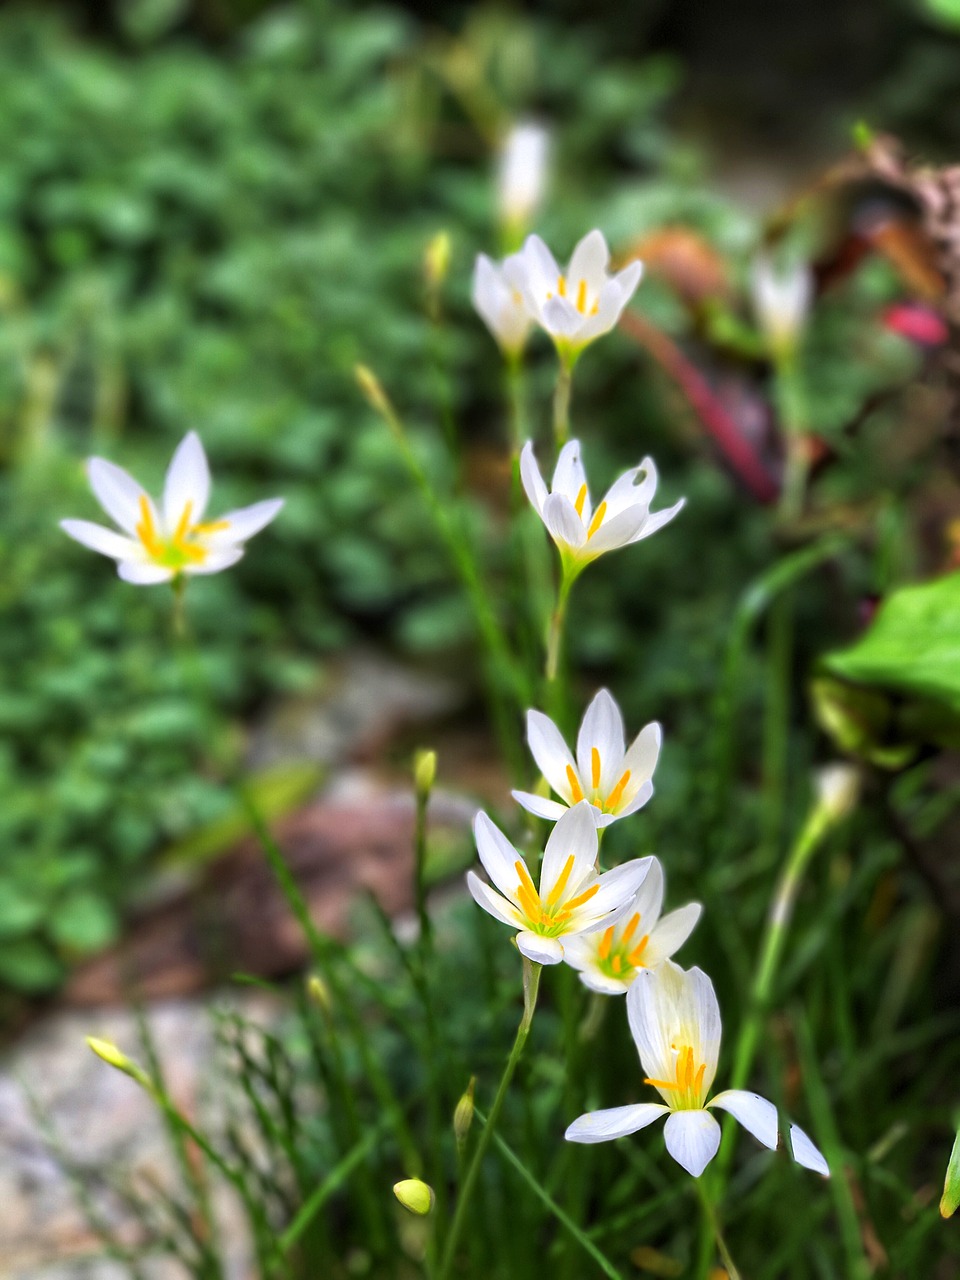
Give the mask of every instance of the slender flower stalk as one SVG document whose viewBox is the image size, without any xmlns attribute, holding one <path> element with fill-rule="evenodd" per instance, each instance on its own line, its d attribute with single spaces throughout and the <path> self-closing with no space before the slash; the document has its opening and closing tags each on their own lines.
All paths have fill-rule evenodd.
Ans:
<svg viewBox="0 0 960 1280">
<path fill-rule="evenodd" d="M 501 1110 L 514 1073 L 522 1055 L 529 1033 L 537 1001 L 542 965 L 523 956 L 524 1012 L 493 1102 L 459 1192 L 457 1205 L 444 1248 L 437 1280 L 448 1280 L 455 1260 L 457 1245 L 465 1223 L 470 1202 L 484 1157 L 494 1135 Z"/>
<path fill-rule="evenodd" d="M 562 360 L 559 365 L 553 403 L 553 428 L 556 447 L 560 449 L 567 443 L 570 427 L 570 407 L 572 391 L 572 366 Z"/>
</svg>

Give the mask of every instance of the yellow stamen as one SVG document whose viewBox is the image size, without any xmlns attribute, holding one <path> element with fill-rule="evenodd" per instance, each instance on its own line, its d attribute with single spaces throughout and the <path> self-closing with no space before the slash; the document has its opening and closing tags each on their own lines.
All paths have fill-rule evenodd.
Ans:
<svg viewBox="0 0 960 1280">
<path fill-rule="evenodd" d="M 572 803 L 575 804 L 580 802 L 585 798 L 578 778 L 571 765 L 566 765 L 566 773 L 572 796 Z"/>
<path fill-rule="evenodd" d="M 631 777 L 631 770 L 626 770 L 608 796 L 604 807 L 611 812 L 618 806 L 622 799 L 624 791 Z"/>
<path fill-rule="evenodd" d="M 577 309 L 581 314 L 585 311 L 587 291 L 586 280 L 581 280 L 578 287 L 577 304 L 576 302 Z"/>
<path fill-rule="evenodd" d="M 694 1090 L 699 1094 L 701 1091 L 706 1067 L 706 1063 L 701 1063 L 697 1071 L 694 1083 Z"/>
<path fill-rule="evenodd" d="M 568 914 L 591 899 L 599 890 L 600 884 L 596 883 L 588 889 L 567 903 L 564 909 Z"/>
<path fill-rule="evenodd" d="M 599 308 L 599 303 L 598 301 L 593 304 L 590 310 L 590 316 L 592 317 L 598 314 Z"/>
<path fill-rule="evenodd" d="M 583 511 L 588 489 L 587 485 L 584 482 L 579 491 L 575 503 L 575 509 L 578 516 L 582 517 Z"/>
<path fill-rule="evenodd" d="M 611 925 L 603 933 L 598 950 L 598 957 L 601 962 L 606 961 L 609 955 L 611 948 L 615 930 L 615 926 Z"/>
<path fill-rule="evenodd" d="M 557 290 L 560 297 L 566 297 L 567 287 L 565 277 L 561 274 L 558 279 Z"/>
<path fill-rule="evenodd" d="M 187 500 L 173 536 L 173 544 L 179 544 L 186 536 L 190 528 L 190 518 L 192 510 L 192 501 Z"/>
<path fill-rule="evenodd" d="M 538 896 L 532 895 L 525 885 L 520 884 L 516 892 L 519 901 L 528 919 L 534 923 L 539 923 L 542 916 L 542 907 Z"/>
<path fill-rule="evenodd" d="M 560 900 L 574 866 L 574 856 L 570 854 L 555 884 L 546 901 L 547 907 L 552 907 Z"/>
<path fill-rule="evenodd" d="M 141 521 L 135 526 L 135 530 L 141 542 L 151 557 L 156 558 L 162 555 L 163 546 L 158 537 L 149 500 L 146 495 L 141 494 L 139 500 L 139 506 Z"/>
<path fill-rule="evenodd" d="M 606 502 L 601 502 L 594 515 L 587 532 L 587 539 L 591 538 L 597 531 L 602 523 L 607 507 Z"/>
<path fill-rule="evenodd" d="M 226 520 L 219 520 L 196 525 L 193 531 L 196 534 L 207 535 L 227 530 L 230 526 L 230 522 Z"/>
<path fill-rule="evenodd" d="M 528 870 L 524 862 L 518 859 L 515 863 L 515 869 L 517 873 L 521 884 L 533 897 L 539 901 L 539 895 Z"/>
<path fill-rule="evenodd" d="M 622 936 L 621 942 L 624 947 L 628 944 L 639 923 L 641 918 L 639 913 L 635 913 L 628 922 Z"/>
<path fill-rule="evenodd" d="M 680 1087 L 677 1082 L 670 1082 L 648 1077 L 646 1077 L 643 1082 L 661 1089 L 676 1090 Z"/>
<path fill-rule="evenodd" d="M 636 968 L 641 964 L 641 959 L 649 940 L 649 935 L 643 935 L 640 941 L 637 945 L 630 953 L 627 958 L 631 967 Z"/>
<path fill-rule="evenodd" d="M 592 786 L 595 791 L 600 785 L 601 764 L 599 750 L 595 747 L 591 747 L 591 754 L 592 780 Z"/>
<path fill-rule="evenodd" d="M 619 975 L 622 969 L 622 957 L 618 954 L 613 957 L 611 965 L 614 974 Z"/>
</svg>

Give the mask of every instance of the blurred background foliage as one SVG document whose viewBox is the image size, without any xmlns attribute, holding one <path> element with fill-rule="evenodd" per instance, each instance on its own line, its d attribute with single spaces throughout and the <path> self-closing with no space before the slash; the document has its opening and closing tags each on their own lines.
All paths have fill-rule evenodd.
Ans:
<svg viewBox="0 0 960 1280">
<path fill-rule="evenodd" d="M 692 21 L 692 6 L 647 5 L 624 34 L 619 5 L 601 6 L 585 25 L 560 2 L 534 18 L 495 9 L 241 3 L 138 0 L 133 4 L 6 8 L 0 15 L 0 106 L 7 139 L 0 162 L 0 545 L 3 558 L 0 718 L 0 982 L 27 992 L 54 988 L 72 959 L 113 939 L 122 907 L 157 850 L 227 811 L 249 721 L 270 697 L 319 688 L 324 657 L 365 636 L 461 671 L 473 652 L 473 626 L 416 491 L 352 381 L 356 360 L 371 362 L 407 417 L 430 475 L 468 510 L 485 547 L 491 583 L 503 585 L 497 535 L 505 490 L 499 359 L 467 305 L 473 254 L 496 247 L 490 153 L 507 122 L 532 108 L 557 127 L 557 182 L 540 230 L 561 247 L 596 223 L 621 250 L 672 222 L 695 230 L 725 265 L 727 318 L 750 327 L 742 286 L 763 213 L 712 191 L 697 122 L 715 114 L 725 49 L 726 127 L 753 140 L 803 134 L 821 146 L 844 146 L 854 97 L 934 150 L 956 144 L 960 124 L 932 67 L 957 48 L 948 7 L 840 5 L 838 31 L 858 41 L 858 80 L 803 119 L 814 71 L 798 65 L 798 98 L 777 114 L 783 88 L 736 75 L 771 28 L 757 5 L 734 5 L 722 25 L 748 33 L 740 48 L 711 42 L 718 18 Z M 660 716 L 677 743 L 697 744 L 735 599 L 776 554 L 769 518 L 705 457 L 703 438 L 647 358 L 621 337 L 584 360 L 576 398 L 605 423 L 603 441 L 582 421 L 592 469 L 603 478 L 649 450 L 660 464 L 665 503 L 684 491 L 690 503 L 671 538 L 644 544 L 642 564 L 604 563 L 579 588 L 573 659 L 617 687 L 629 718 Z M 91 452 L 110 456 L 155 488 L 177 439 L 198 428 L 211 458 L 218 508 L 281 492 L 284 515 L 236 569 L 188 592 L 194 646 L 175 643 L 166 592 L 133 590 L 115 579 L 109 563 L 68 543 L 55 524 L 60 516 L 96 517 L 80 464 Z M 844 451 L 843 426 L 872 393 L 907 376 L 918 359 L 901 339 L 861 325 L 898 291 L 889 266 L 870 262 L 820 308 L 802 371 L 812 425 Z M 914 567 L 895 497 L 911 479 L 880 447 L 894 429 L 883 409 L 870 419 L 867 448 L 826 482 L 838 504 L 892 494 L 884 553 L 847 557 L 840 594 L 809 601 L 811 654 L 852 633 L 857 595 L 889 585 Z M 492 493 L 458 495 L 436 408 L 438 384 L 446 387 L 474 475 L 493 456 Z M 423 249 L 441 226 L 454 235 L 445 324 L 433 326 L 424 308 Z M 679 747 L 666 766 L 658 818 L 673 840 L 696 778 L 696 754 Z M 641 296 L 644 312 L 666 331 L 686 335 L 692 324 L 676 289 L 652 275 Z M 534 404 L 548 393 L 552 365 L 541 347 L 530 370 Z M 760 675 L 745 660 L 744 704 L 759 699 Z M 700 89 L 686 95 L 685 59 Z"/>
</svg>

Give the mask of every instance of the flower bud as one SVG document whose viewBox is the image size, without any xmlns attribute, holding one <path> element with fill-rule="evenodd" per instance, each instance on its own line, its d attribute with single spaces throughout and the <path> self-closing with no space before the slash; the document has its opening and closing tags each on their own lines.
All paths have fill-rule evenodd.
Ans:
<svg viewBox="0 0 960 1280">
<path fill-rule="evenodd" d="M 308 998 L 325 1013 L 330 1014 L 332 1007 L 332 1000 L 329 988 L 325 981 L 317 975 L 312 975 L 308 978 L 306 986 Z"/>
<path fill-rule="evenodd" d="M 424 257 L 424 272 L 428 286 L 432 289 L 437 289 L 442 284 L 446 277 L 449 269 L 451 257 L 451 240 L 449 234 L 442 230 L 433 237 L 427 246 Z"/>
<path fill-rule="evenodd" d="M 426 797 L 431 791 L 435 781 L 437 765 L 437 751 L 424 749 L 417 752 L 414 758 L 414 777 L 416 790 L 419 796 Z"/>
<path fill-rule="evenodd" d="M 474 1113 L 474 1096 L 476 1077 L 471 1077 L 466 1090 L 460 1099 L 455 1109 L 453 1120 L 453 1128 L 458 1149 L 462 1149 L 465 1143 L 472 1124 Z"/>
<path fill-rule="evenodd" d="M 774 355 L 781 358 L 790 355 L 796 347 L 810 311 L 813 294 L 813 278 L 809 268 L 804 262 L 785 269 L 775 267 L 770 258 L 763 254 L 754 261 L 751 277 L 751 288 L 754 308 L 760 325 Z"/>
<path fill-rule="evenodd" d="M 815 786 L 818 805 L 825 815 L 834 823 L 841 821 L 855 808 L 859 796 L 860 782 L 859 772 L 854 766 L 835 762 L 816 771 L 815 778 Z"/>
<path fill-rule="evenodd" d="M 93 1037 L 86 1037 L 86 1042 L 92 1051 L 106 1063 L 133 1079 L 144 1088 L 151 1089 L 152 1085 L 149 1078 L 142 1068 L 120 1051 L 118 1047 L 111 1042 Z"/>
<path fill-rule="evenodd" d="M 393 1187 L 394 1194 L 402 1206 L 409 1211 L 420 1216 L 426 1216 L 432 1210 L 435 1200 L 435 1196 L 431 1187 L 420 1179 L 413 1178 L 399 1181 Z"/>
<path fill-rule="evenodd" d="M 370 404 L 377 412 L 389 418 L 392 414 L 392 407 L 379 380 L 370 368 L 359 363 L 355 368 L 355 375 L 358 383 L 363 393 Z"/>
<path fill-rule="evenodd" d="M 497 184 L 500 218 L 504 225 L 521 232 L 529 225 L 543 201 L 548 181 L 550 149 L 550 135 L 547 129 L 537 123 L 526 121 L 515 125 L 504 138 L 498 158 Z"/>
</svg>

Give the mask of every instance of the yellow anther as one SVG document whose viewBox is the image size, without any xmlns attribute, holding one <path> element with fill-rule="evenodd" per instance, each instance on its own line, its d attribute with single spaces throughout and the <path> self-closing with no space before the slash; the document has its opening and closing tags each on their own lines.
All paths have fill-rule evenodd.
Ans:
<svg viewBox="0 0 960 1280">
<path fill-rule="evenodd" d="M 589 313 L 591 317 L 596 316 L 599 310 L 599 302 L 597 301 L 592 306 Z"/>
<path fill-rule="evenodd" d="M 649 935 L 643 935 L 640 941 L 637 945 L 630 953 L 627 958 L 631 967 L 636 968 L 641 964 L 643 954 L 647 946 L 649 939 Z"/>
<path fill-rule="evenodd" d="M 573 805 L 580 802 L 584 799 L 584 794 L 579 780 L 572 766 L 568 764 L 566 767 L 566 772 L 568 783 L 570 787 Z"/>
<path fill-rule="evenodd" d="M 576 304 L 578 312 L 584 313 L 586 305 L 587 289 L 586 280 L 581 280 L 579 284 Z"/>
<path fill-rule="evenodd" d="M 624 791 L 629 782 L 631 775 L 631 770 L 626 770 L 608 796 L 605 803 L 605 807 L 611 812 L 618 806 L 622 799 Z"/>
<path fill-rule="evenodd" d="M 141 519 L 135 528 L 138 537 L 150 556 L 155 558 L 161 555 L 163 550 L 162 544 L 158 537 L 149 500 L 145 494 L 141 494 L 139 500 L 139 507 Z"/>
<path fill-rule="evenodd" d="M 621 940 L 622 946 L 626 947 L 629 942 L 639 923 L 641 918 L 640 913 L 635 913 L 628 922 L 624 930 Z"/>
<path fill-rule="evenodd" d="M 592 784 L 593 789 L 596 790 L 600 786 L 601 763 L 599 750 L 595 747 L 591 747 L 591 762 Z"/>
<path fill-rule="evenodd" d="M 615 930 L 615 926 L 611 925 L 603 933 L 598 950 L 598 957 L 601 962 L 606 961 L 610 952 L 613 940 Z"/>
<path fill-rule="evenodd" d="M 196 525 L 193 531 L 195 534 L 206 535 L 224 531 L 230 528 L 230 522 L 226 520 L 219 520 Z"/>
<path fill-rule="evenodd" d="M 622 968 L 622 959 L 619 953 L 613 957 L 611 964 L 612 969 L 615 975 L 620 975 Z"/>
<path fill-rule="evenodd" d="M 536 923 L 540 923 L 543 913 L 539 897 L 531 894 L 528 888 L 521 883 L 516 890 L 517 897 L 529 921 Z"/>
<path fill-rule="evenodd" d="M 588 889 L 573 899 L 566 903 L 565 910 L 567 914 L 591 899 L 599 890 L 599 883 L 595 883 Z"/>
<path fill-rule="evenodd" d="M 606 502 L 601 502 L 594 515 L 587 532 L 587 539 L 591 538 L 597 531 L 602 523 L 607 507 Z"/>
<path fill-rule="evenodd" d="M 574 866 L 574 855 L 570 855 L 567 860 L 555 884 L 546 901 L 547 908 L 555 905 L 561 898 Z"/>
<path fill-rule="evenodd" d="M 584 482 L 579 491 L 575 503 L 575 509 L 578 516 L 582 517 L 583 512 L 588 490 L 587 484 Z"/>
<path fill-rule="evenodd" d="M 679 1088 L 677 1082 L 670 1082 L 648 1077 L 646 1077 L 643 1083 L 651 1085 L 660 1089 L 675 1090 Z"/>
<path fill-rule="evenodd" d="M 187 500 L 173 536 L 173 542 L 178 545 L 186 536 L 190 528 L 190 519 L 192 511 L 192 501 Z"/>
<path fill-rule="evenodd" d="M 566 297 L 567 287 L 565 277 L 561 274 L 558 279 L 557 290 L 560 297 Z"/>
<path fill-rule="evenodd" d="M 696 1073 L 696 1076 L 694 1082 L 694 1089 L 698 1095 L 701 1091 L 706 1067 L 706 1063 L 701 1063 Z"/>
<path fill-rule="evenodd" d="M 522 860 L 518 859 L 515 863 L 515 867 L 521 884 L 535 899 L 539 900 L 539 895 L 528 870 L 525 864 Z"/>
</svg>

